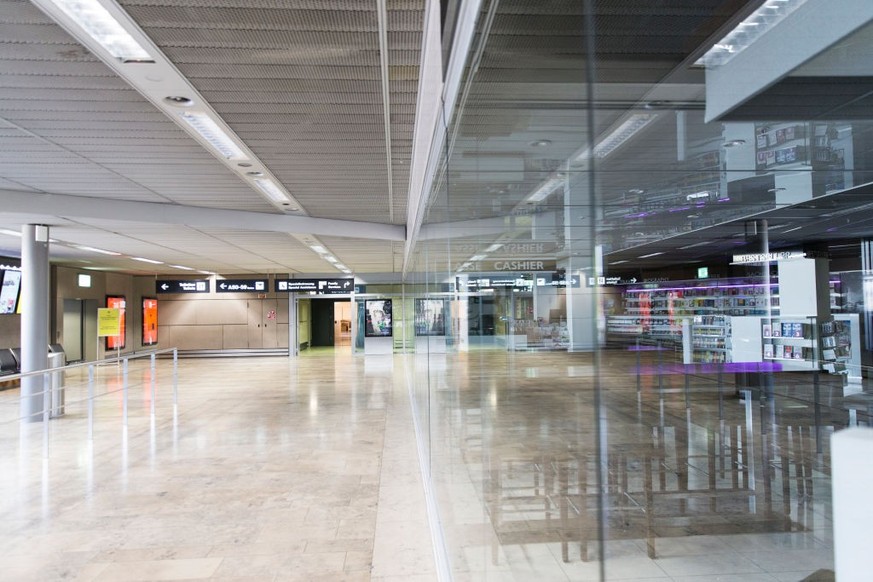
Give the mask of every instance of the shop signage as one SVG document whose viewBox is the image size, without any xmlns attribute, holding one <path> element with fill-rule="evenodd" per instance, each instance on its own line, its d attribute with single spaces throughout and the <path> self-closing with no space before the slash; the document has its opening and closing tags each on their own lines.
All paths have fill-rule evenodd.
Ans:
<svg viewBox="0 0 873 582">
<path fill-rule="evenodd" d="M 156 281 L 156 292 L 160 294 L 202 293 L 209 293 L 211 289 L 210 279 L 196 280 L 189 279 L 187 280 L 160 280 Z"/>
<path fill-rule="evenodd" d="M 280 292 L 295 292 L 319 294 L 351 294 L 354 290 L 354 279 L 350 278 L 337 279 L 329 278 L 323 279 L 277 279 L 275 282 L 275 291 Z"/>
<path fill-rule="evenodd" d="M 216 291 L 219 293 L 256 292 L 263 292 L 267 290 L 267 279 L 234 279 L 232 280 L 221 280 L 216 282 Z"/>
<path fill-rule="evenodd" d="M 794 250 L 790 251 L 785 251 L 765 253 L 750 253 L 733 255 L 733 259 L 732 264 L 747 264 L 762 263 L 766 261 L 776 261 L 806 258 L 807 254 L 801 250 Z"/>
<path fill-rule="evenodd" d="M 487 261 L 481 261 L 477 263 L 477 270 L 486 272 L 493 271 L 497 272 L 504 271 L 535 271 L 539 272 L 546 271 L 553 271 L 557 269 L 555 260 L 522 258 L 508 258 L 506 259 L 498 259 Z"/>
</svg>

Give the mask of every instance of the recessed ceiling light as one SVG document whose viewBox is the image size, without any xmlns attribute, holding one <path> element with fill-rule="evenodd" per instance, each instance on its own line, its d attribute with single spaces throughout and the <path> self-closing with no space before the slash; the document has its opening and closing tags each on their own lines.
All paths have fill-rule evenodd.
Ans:
<svg viewBox="0 0 873 582">
<path fill-rule="evenodd" d="M 320 245 L 312 245 L 311 248 L 316 252 L 320 254 L 323 254 L 328 252 L 326 248 Z"/>
<path fill-rule="evenodd" d="M 255 181 L 256 186 L 262 191 L 271 199 L 276 202 L 287 202 L 288 198 L 279 186 L 278 186 L 272 180 L 260 178 L 256 178 Z"/>
<path fill-rule="evenodd" d="M 114 57 L 124 62 L 154 63 L 154 59 L 124 27 L 110 13 L 98 0 L 50 0 L 53 4 L 66 14 L 70 19 Z"/>
<path fill-rule="evenodd" d="M 193 99 L 183 96 L 168 96 L 164 98 L 164 101 L 171 105 L 178 107 L 191 107 L 194 103 Z"/>
<path fill-rule="evenodd" d="M 246 175 L 255 177 L 259 177 L 264 175 L 265 174 L 261 171 L 250 171 L 246 172 Z"/>
<path fill-rule="evenodd" d="M 88 246 L 80 245 L 75 245 L 76 248 L 92 252 L 114 256 L 120 256 L 121 253 L 106 250 Z"/>
<path fill-rule="evenodd" d="M 253 164 L 248 162 L 242 162 L 237 164 L 239 166 L 237 167 L 247 168 L 252 167 Z"/>
<path fill-rule="evenodd" d="M 226 159 L 243 158 L 247 157 L 239 146 L 209 115 L 199 112 L 181 112 L 180 117 L 209 144 L 209 145 Z"/>
<path fill-rule="evenodd" d="M 746 144 L 746 140 L 742 139 L 733 139 L 735 140 L 731 140 L 724 143 L 724 147 L 728 148 L 741 146 Z"/>
<path fill-rule="evenodd" d="M 542 139 L 541 140 L 537 140 L 530 143 L 531 146 L 536 147 L 544 147 L 548 146 L 552 144 L 552 140 Z"/>
</svg>

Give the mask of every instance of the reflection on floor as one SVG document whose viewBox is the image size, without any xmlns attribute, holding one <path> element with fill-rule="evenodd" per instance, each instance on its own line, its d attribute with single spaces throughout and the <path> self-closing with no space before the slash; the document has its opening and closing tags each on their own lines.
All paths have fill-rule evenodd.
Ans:
<svg viewBox="0 0 873 582">
<path fill-rule="evenodd" d="M 50 423 L 49 460 L 43 461 L 42 423 L 19 429 L 14 389 L 0 393 L 0 577 L 11 580 L 432 580 L 436 579 L 407 389 L 411 379 L 451 568 L 456 580 L 600 580 L 602 567 L 608 580 L 710 581 L 715 580 L 772 581 L 827 580 L 833 570 L 828 438 L 854 419 L 868 423 L 867 394 L 843 397 L 842 385 L 823 375 L 816 408 L 808 374 L 777 375 L 772 398 L 738 400 L 732 375 L 659 373 L 652 361 L 641 361 L 639 377 L 635 354 L 604 352 L 596 375 L 592 354 L 477 351 L 470 353 L 364 357 L 323 352 L 324 357 L 181 360 L 178 411 L 172 409 L 172 363 L 158 360 L 154 421 L 148 362 L 130 366 L 129 429 L 123 430 L 122 370 L 110 365 L 97 368 L 94 444 L 87 441 L 86 372 L 69 374 L 66 415 Z M 599 493 L 598 471 L 605 485 Z"/>
<path fill-rule="evenodd" d="M 30 424 L 19 434 L 15 388 L 0 393 L 0 579 L 14 581 L 82 580 L 300 580 L 401 581 L 413 573 L 431 581 L 435 576 L 421 482 L 402 358 L 384 358 L 381 365 L 348 355 L 334 358 L 233 358 L 180 360 L 178 413 L 173 414 L 171 361 L 158 360 L 154 421 L 151 417 L 151 379 L 148 362 L 130 364 L 129 426 L 123 431 L 123 371 L 113 365 L 97 367 L 93 445 L 88 442 L 87 372 L 68 373 L 66 415 L 50 422 L 49 458 L 43 462 L 42 423 Z"/>
<path fill-rule="evenodd" d="M 559 353 L 513 353 L 493 352 L 429 358 L 432 468 L 453 569 L 460 579 L 599 580 L 601 564 L 608 580 L 801 580 L 818 572 L 819 580 L 833 569 L 828 436 L 849 422 L 840 382 L 822 380 L 818 430 L 810 376 L 777 373 L 774 395 L 762 402 L 756 398 L 745 401 L 736 398 L 733 375 L 680 375 L 636 374 L 636 355 L 617 352 L 602 353 L 599 375 L 595 375 L 592 355 Z M 596 382 L 602 387 L 601 429 L 598 435 Z M 598 496 L 597 471 L 603 472 L 604 492 Z M 603 528 L 599 529 L 598 508 L 603 503 Z M 425 396 L 420 372 L 419 407 Z"/>
</svg>

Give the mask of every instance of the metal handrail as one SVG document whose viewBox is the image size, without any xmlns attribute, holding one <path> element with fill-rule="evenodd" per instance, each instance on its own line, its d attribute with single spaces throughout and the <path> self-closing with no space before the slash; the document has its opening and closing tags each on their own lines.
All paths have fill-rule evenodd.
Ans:
<svg viewBox="0 0 873 582">
<path fill-rule="evenodd" d="M 22 372 L 18 372 L 10 375 L 0 376 L 0 381 L 4 382 L 48 373 L 52 373 L 94 365 L 117 363 L 123 362 L 124 360 L 137 359 L 154 355 L 172 352 L 177 353 L 178 348 L 166 348 L 158 350 L 150 350 L 143 352 L 136 352 L 129 354 L 122 354 L 101 360 L 95 360 L 87 362 L 81 362 L 73 364 L 68 364 L 62 367 L 48 368 L 36 371 Z"/>
</svg>

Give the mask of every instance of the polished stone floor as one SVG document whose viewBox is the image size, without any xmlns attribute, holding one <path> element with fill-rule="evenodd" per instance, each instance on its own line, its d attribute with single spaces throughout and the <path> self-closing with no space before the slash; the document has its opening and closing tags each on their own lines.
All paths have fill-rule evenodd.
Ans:
<svg viewBox="0 0 873 582">
<path fill-rule="evenodd" d="M 823 377 L 817 409 L 808 375 L 777 375 L 771 398 L 738 399 L 733 375 L 659 365 L 654 355 L 614 351 L 599 355 L 482 350 L 453 354 L 352 357 L 348 350 L 323 350 L 298 358 L 239 358 L 179 360 L 177 406 L 173 406 L 173 362 L 157 360 L 153 410 L 149 361 L 132 362 L 129 370 L 128 427 L 124 427 L 123 371 L 112 364 L 95 369 L 94 439 L 89 441 L 86 368 L 68 373 L 66 415 L 50 422 L 48 455 L 45 459 L 42 422 L 18 428 L 15 388 L 0 392 L 0 580 L 436 580 L 440 564 L 457 580 L 642 580 L 683 582 L 719 580 L 768 581 L 829 580 L 833 569 L 828 438 L 851 421 L 848 410 L 856 400 L 831 378 Z M 416 409 L 425 470 L 430 476 L 439 523 L 429 524 L 411 408 Z M 434 563 L 430 524 L 447 559 Z M 854 417 L 867 423 L 865 404 Z"/>
</svg>

